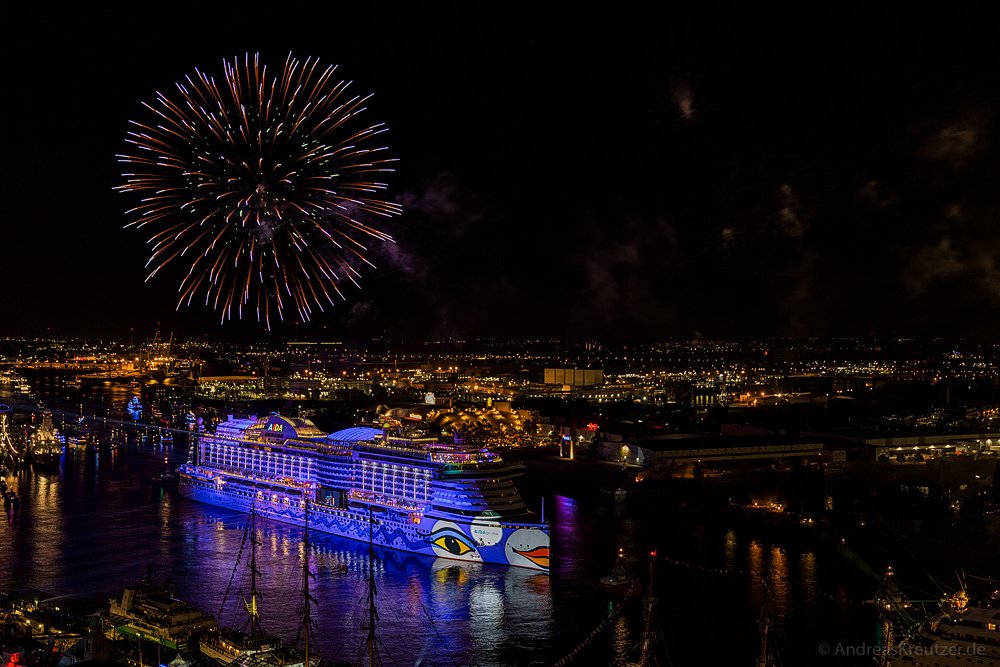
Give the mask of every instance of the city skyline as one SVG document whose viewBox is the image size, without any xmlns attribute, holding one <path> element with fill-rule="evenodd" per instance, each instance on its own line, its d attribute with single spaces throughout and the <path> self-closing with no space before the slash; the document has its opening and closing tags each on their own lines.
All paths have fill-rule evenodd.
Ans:
<svg viewBox="0 0 1000 667">
<path fill-rule="evenodd" d="M 425 8 L 398 6 L 268 16 L 266 33 L 250 18 L 170 13 L 150 22 L 117 15 L 81 32 L 65 14 L 38 31 L 18 29 L 6 48 L 19 108 L 8 108 L 8 147 L 4 183 L 8 215 L 3 270 L 8 292 L 5 334 L 126 336 L 130 330 L 226 337 L 262 331 L 254 320 L 221 325 L 212 309 L 192 307 L 175 313 L 177 272 L 145 282 L 145 237 L 124 228 L 126 203 L 117 192 L 126 126 L 144 101 L 198 68 L 216 71 L 223 60 L 254 51 L 281 63 L 289 52 L 331 63 L 363 93 L 374 93 L 367 113 L 389 125 L 388 143 L 401 160 L 390 190 L 405 212 L 387 227 L 398 243 L 372 245 L 369 256 L 379 268 L 365 273 L 345 302 L 306 325 L 285 324 L 276 333 L 346 338 L 385 335 L 648 339 L 772 335 L 988 335 L 1000 318 L 1000 235 L 996 231 L 998 165 L 994 145 L 998 82 L 985 17 L 892 7 L 766 14 L 760 10 L 638 9 L 615 16 L 565 15 L 439 3 Z"/>
</svg>

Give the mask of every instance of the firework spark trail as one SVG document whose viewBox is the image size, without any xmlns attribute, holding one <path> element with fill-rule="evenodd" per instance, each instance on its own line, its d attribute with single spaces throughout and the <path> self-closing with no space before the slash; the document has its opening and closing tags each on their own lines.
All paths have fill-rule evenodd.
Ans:
<svg viewBox="0 0 1000 667">
<path fill-rule="evenodd" d="M 118 191 L 140 198 L 126 213 L 129 227 L 145 230 L 150 248 L 147 281 L 173 262 L 190 261 L 179 285 L 177 308 L 189 306 L 198 294 L 226 320 L 252 310 L 269 329 L 273 314 L 283 321 L 288 308 L 306 322 L 314 312 L 345 298 L 338 282 L 345 279 L 358 286 L 356 260 L 372 266 L 361 238 L 394 241 L 372 221 L 401 215 L 401 206 L 387 199 L 388 185 L 377 178 L 394 170 L 395 158 L 387 157 L 387 147 L 372 143 L 388 129 L 381 123 L 365 126 L 358 121 L 371 97 L 348 93 L 352 82 L 335 79 L 336 66 L 323 66 L 313 57 L 301 62 L 290 54 L 276 77 L 256 54 L 224 61 L 222 81 L 198 69 L 175 84 L 175 95 L 156 92 L 152 101 L 142 103 L 150 118 L 130 122 L 125 139 L 129 149 L 116 157 L 126 168 Z"/>
</svg>

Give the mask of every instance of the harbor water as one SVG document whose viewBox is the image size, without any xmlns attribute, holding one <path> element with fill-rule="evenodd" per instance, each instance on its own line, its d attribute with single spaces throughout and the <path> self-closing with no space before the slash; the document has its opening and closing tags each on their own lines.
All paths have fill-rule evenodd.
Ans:
<svg viewBox="0 0 1000 667">
<path fill-rule="evenodd" d="M 356 661 L 366 635 L 368 566 L 371 561 L 377 586 L 378 627 L 384 661 L 402 665 L 550 665 L 577 650 L 573 664 L 627 664 L 636 660 L 645 624 L 640 599 L 621 601 L 597 587 L 621 547 L 632 572 L 646 584 L 651 550 L 657 550 L 656 622 L 662 650 L 675 665 L 753 664 L 760 647 L 758 624 L 762 610 L 774 621 L 772 639 L 789 664 L 870 664 L 865 660 L 821 655 L 821 644 L 875 642 L 877 617 L 862 601 L 874 595 L 882 564 L 850 563 L 844 555 L 807 542 L 781 543 L 748 531 L 658 507 L 653 499 L 631 498 L 621 503 L 599 492 L 564 495 L 543 490 L 547 481 L 534 474 L 522 479 L 522 495 L 538 510 L 545 497 L 546 518 L 552 523 L 553 565 L 549 575 L 521 568 L 433 559 L 377 547 L 370 562 L 367 544 L 312 532 L 310 538 L 311 594 L 317 599 L 313 645 L 332 660 Z M 245 550 L 236 568 L 248 516 L 192 501 L 154 483 L 155 474 L 184 460 L 183 442 L 167 445 L 132 434 L 97 452 L 67 451 L 57 469 L 22 469 L 6 479 L 22 500 L 17 508 L 7 509 L 0 546 L 0 590 L 40 589 L 56 597 L 65 608 L 88 612 L 103 608 L 127 584 L 151 575 L 154 584 L 171 581 L 178 596 L 233 625 L 240 625 L 241 596 L 247 592 Z M 265 629 L 294 639 L 301 628 L 303 531 L 294 526 L 258 519 L 261 613 Z"/>
<path fill-rule="evenodd" d="M 824 533 L 778 532 L 699 510 L 697 497 L 632 493 L 619 503 L 596 482 L 580 482 L 579 469 L 572 462 L 528 460 L 527 474 L 516 482 L 524 500 L 551 523 L 552 565 L 549 575 L 521 568 L 435 559 L 376 547 L 371 561 L 367 544 L 310 531 L 310 592 L 316 600 L 312 645 L 331 661 L 357 662 L 366 636 L 368 566 L 372 564 L 377 590 L 378 627 L 383 663 L 403 665 L 626 665 L 636 663 L 645 630 L 655 631 L 659 665 L 754 665 L 761 650 L 760 627 L 763 616 L 771 621 L 768 640 L 786 665 L 870 665 L 881 640 L 879 617 L 867 600 L 877 596 L 886 567 L 894 566 L 900 586 L 911 597 L 933 600 L 943 593 L 930 580 L 950 578 L 967 563 L 946 549 L 933 559 L 887 535 L 844 544 Z M 6 480 L 21 502 L 6 510 L 0 543 L 0 591 L 38 589 L 57 598 L 51 603 L 85 613 L 105 609 L 127 584 L 150 576 L 156 585 L 170 581 L 177 595 L 234 627 L 243 623 L 242 596 L 247 593 L 246 514 L 191 501 L 157 484 L 157 476 L 188 458 L 185 436 L 165 443 L 154 429 L 121 429 L 106 435 L 97 451 L 67 450 L 57 467 L 10 470 Z M 303 530 L 293 526 L 258 518 L 261 615 L 265 629 L 294 641 L 301 627 Z M 36 388 L 51 402 L 64 398 L 64 408 L 122 406 L 132 393 L 116 385 L 92 387 L 73 399 L 62 385 Z M 643 591 L 625 602 L 597 585 L 613 566 L 620 549 Z M 656 553 L 655 613 L 648 624 L 643 609 L 652 551 Z"/>
</svg>

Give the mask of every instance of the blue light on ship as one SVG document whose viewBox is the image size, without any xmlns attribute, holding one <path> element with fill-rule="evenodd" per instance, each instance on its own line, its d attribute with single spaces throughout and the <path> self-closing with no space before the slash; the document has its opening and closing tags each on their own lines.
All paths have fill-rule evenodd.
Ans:
<svg viewBox="0 0 1000 667">
<path fill-rule="evenodd" d="M 131 418 L 135 421 L 141 420 L 143 407 L 138 396 L 133 396 L 129 401 L 126 408 Z"/>
<path fill-rule="evenodd" d="M 302 526 L 308 508 L 309 528 L 404 551 L 457 560 L 506 564 L 548 572 L 550 559 L 548 525 L 528 509 L 513 484 L 513 478 L 523 473 L 523 465 L 507 462 L 487 449 L 440 441 L 415 429 L 402 436 L 371 427 L 354 427 L 326 435 L 310 421 L 273 414 L 259 419 L 228 419 L 192 448 L 190 461 L 178 469 L 180 493 L 199 501 L 246 511 L 254 506 L 259 515 Z"/>
</svg>

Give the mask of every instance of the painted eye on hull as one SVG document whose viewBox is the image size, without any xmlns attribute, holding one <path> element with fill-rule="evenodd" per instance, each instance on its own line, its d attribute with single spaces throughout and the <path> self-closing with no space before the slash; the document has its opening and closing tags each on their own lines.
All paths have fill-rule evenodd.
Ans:
<svg viewBox="0 0 1000 667">
<path fill-rule="evenodd" d="M 444 529 L 431 534 L 428 538 L 432 544 L 456 556 L 462 556 L 476 550 L 474 546 L 470 544 L 467 538 L 453 530 L 449 529 Z"/>
</svg>

